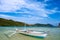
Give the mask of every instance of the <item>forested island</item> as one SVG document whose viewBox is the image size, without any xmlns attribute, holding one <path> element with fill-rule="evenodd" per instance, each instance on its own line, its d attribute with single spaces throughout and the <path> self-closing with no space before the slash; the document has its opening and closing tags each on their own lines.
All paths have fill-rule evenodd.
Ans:
<svg viewBox="0 0 60 40">
<path fill-rule="evenodd" d="M 6 19 L 0 18 L 0 26 L 24 26 L 25 23 L 16 21 Z M 27 26 L 29 25 L 27 24 L 26 24 Z"/>
<path fill-rule="evenodd" d="M 6 19 L 0 18 L 0 26 L 24 26 L 26 24 L 26 26 L 36 26 L 41 27 L 39 26 L 44 27 L 55 27 L 53 25 L 49 24 L 42 24 L 38 23 L 34 24 L 29 24 L 23 23 L 25 22 L 20 22 L 12 20 L 8 19 L 10 20 Z"/>
</svg>

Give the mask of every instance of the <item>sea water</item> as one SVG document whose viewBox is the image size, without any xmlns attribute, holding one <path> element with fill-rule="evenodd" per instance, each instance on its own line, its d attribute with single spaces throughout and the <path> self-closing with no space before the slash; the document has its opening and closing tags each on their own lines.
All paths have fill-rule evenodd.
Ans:
<svg viewBox="0 0 60 40">
<path fill-rule="evenodd" d="M 48 34 L 46 38 L 36 38 L 28 36 L 22 35 L 17 33 L 13 35 L 10 37 L 7 36 L 9 34 L 7 32 L 10 30 L 11 31 L 15 31 L 16 28 L 20 29 L 21 31 L 21 29 L 24 30 L 25 28 L 25 27 L 0 27 L 0 40 L 60 40 L 60 28 L 56 28 L 48 27 L 27 27 L 26 26 L 26 30 L 33 30 L 44 31 L 48 32 Z M 4 34 L 6 33 L 8 34 L 6 35 Z M 14 32 L 10 33 L 12 34 Z"/>
</svg>

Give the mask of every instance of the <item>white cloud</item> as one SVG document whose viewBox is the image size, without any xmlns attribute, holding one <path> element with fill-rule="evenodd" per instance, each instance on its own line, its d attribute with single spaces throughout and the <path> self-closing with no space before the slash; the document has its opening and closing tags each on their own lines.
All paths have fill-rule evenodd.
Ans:
<svg viewBox="0 0 60 40">
<path fill-rule="evenodd" d="M 37 23 L 37 20 L 41 19 L 39 20 L 44 19 L 39 17 L 33 16 L 33 18 L 30 14 L 29 17 L 25 17 L 27 16 L 25 15 L 21 17 L 17 17 L 8 15 L 0 14 L 0 18 L 9 19 L 11 19 L 17 21 L 23 22 L 31 24 L 32 22 L 32 24 Z"/>
<path fill-rule="evenodd" d="M 11 19 L 13 19 L 17 17 L 7 15 L 1 14 L 0 13 L 0 18 Z"/>
<path fill-rule="evenodd" d="M 49 11 L 45 9 L 45 6 L 47 5 L 41 2 L 38 3 L 38 2 L 33 2 L 34 3 L 30 2 L 30 3 L 28 3 L 28 0 L 14 0 L 12 1 L 12 0 L 1 0 L 1 4 L 0 4 L 0 12 L 15 12 L 16 10 L 22 10 L 21 8 L 26 8 L 33 11 L 23 10 L 23 12 L 22 13 L 30 13 L 30 14 L 36 14 L 36 15 L 41 16 L 41 15 L 45 17 L 47 17 L 47 14 L 46 13 L 52 13 L 52 11 L 50 10 Z M 45 0 L 46 2 L 47 0 Z M 3 4 L 1 5 L 1 4 Z M 35 13 L 35 12 L 37 12 Z M 36 13 L 37 13 L 37 14 Z"/>
<path fill-rule="evenodd" d="M 44 2 L 51 1 L 49 0 L 44 0 Z"/>
<path fill-rule="evenodd" d="M 23 17 L 17 17 L 18 19 L 16 19 L 16 17 L 13 17 L 14 16 L 0 15 L 0 17 L 4 17 L 9 19 L 9 18 L 12 18 L 13 19 L 14 18 L 14 21 L 15 19 L 19 21 L 24 21 L 24 18 L 26 20 L 28 19 L 29 21 L 33 21 L 35 22 L 39 20 L 44 19 L 44 18 L 48 18 L 49 16 L 47 15 L 52 14 L 59 11 L 56 10 L 56 8 L 54 9 L 49 10 L 44 7 L 47 6 L 48 4 L 45 4 L 44 2 L 50 1 L 49 0 L 44 0 L 44 2 L 32 2 L 30 0 L 1 0 L 0 2 L 2 3 L 0 3 L 0 12 L 15 12 L 15 13 L 24 13 L 25 14 L 26 13 L 26 14 L 30 14 L 30 16 L 27 15 L 29 17 L 23 16 Z M 35 16 L 31 16 L 31 15 L 35 15 Z M 20 10 L 19 12 L 17 10 Z M 19 20 L 18 19 L 19 19 Z M 35 20 L 35 21 L 34 20 Z"/>
</svg>

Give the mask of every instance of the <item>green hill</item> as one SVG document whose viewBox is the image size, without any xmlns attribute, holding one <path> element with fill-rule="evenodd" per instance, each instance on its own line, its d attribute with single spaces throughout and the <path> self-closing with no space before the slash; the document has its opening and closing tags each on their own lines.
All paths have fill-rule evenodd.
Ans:
<svg viewBox="0 0 60 40">
<path fill-rule="evenodd" d="M 25 23 L 16 21 L 4 19 L 2 18 L 0 18 L 0 26 L 24 26 Z M 26 25 L 28 25 L 27 23 Z"/>
<path fill-rule="evenodd" d="M 24 26 L 25 24 L 26 23 L 15 21 L 6 19 L 0 18 L 0 26 Z M 26 24 L 26 26 L 32 26 L 43 27 L 55 27 L 53 25 L 49 24 L 42 24 L 36 23 L 38 24 Z"/>
<path fill-rule="evenodd" d="M 34 24 L 33 26 L 36 26 L 41 27 L 39 26 L 44 27 L 55 27 L 53 25 L 49 24 L 44 24 L 36 23 L 38 24 Z"/>
</svg>

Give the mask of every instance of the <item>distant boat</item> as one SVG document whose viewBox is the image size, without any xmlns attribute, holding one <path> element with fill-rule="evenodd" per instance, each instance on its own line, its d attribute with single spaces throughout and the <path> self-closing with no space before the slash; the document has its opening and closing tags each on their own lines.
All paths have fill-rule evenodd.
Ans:
<svg viewBox="0 0 60 40">
<path fill-rule="evenodd" d="M 27 36 L 39 38 L 45 38 L 47 35 L 47 33 L 43 31 L 39 31 L 29 30 L 18 30 L 19 33 Z"/>
</svg>

